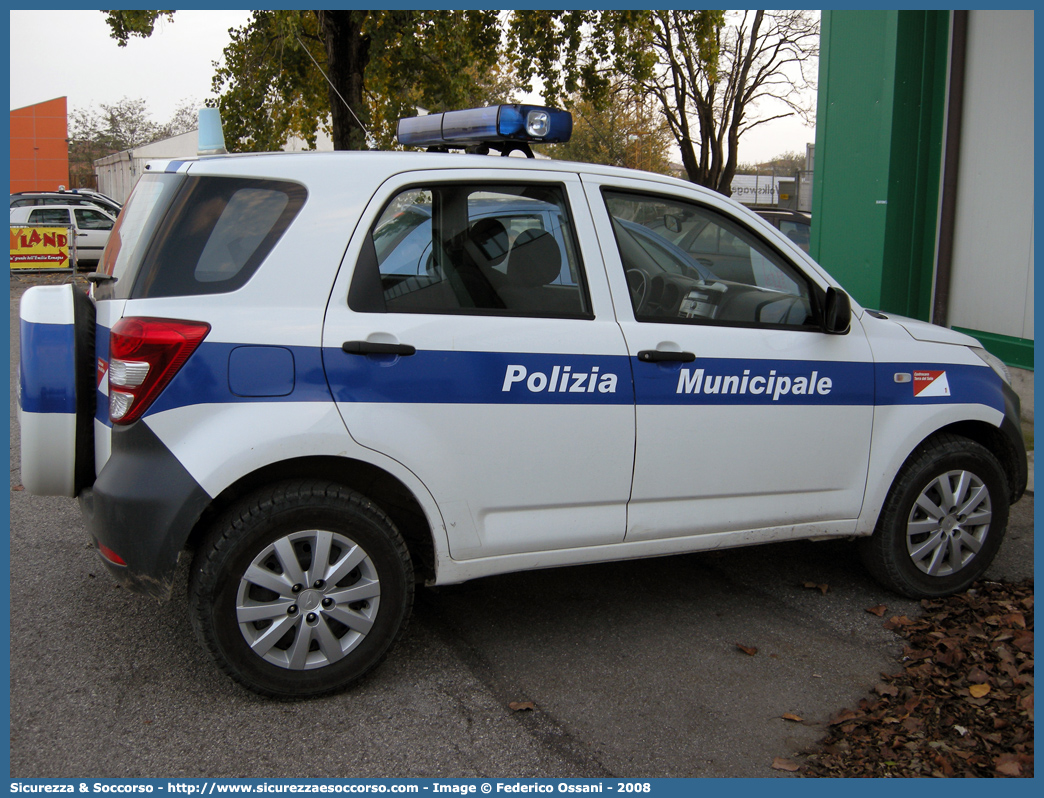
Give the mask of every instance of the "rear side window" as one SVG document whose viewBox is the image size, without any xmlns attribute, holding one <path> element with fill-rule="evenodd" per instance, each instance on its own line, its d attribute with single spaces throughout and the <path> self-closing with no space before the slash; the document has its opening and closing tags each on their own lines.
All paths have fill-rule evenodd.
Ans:
<svg viewBox="0 0 1044 798">
<path fill-rule="evenodd" d="M 68 210 L 59 208 L 44 208 L 46 209 L 35 210 L 30 213 L 29 220 L 30 224 L 45 225 L 70 226 L 70 218 Z"/>
<path fill-rule="evenodd" d="M 178 193 L 154 235 L 134 285 L 132 298 L 196 295 L 231 292 L 241 287 L 251 278 L 302 207 L 308 193 L 301 185 L 284 181 L 213 177 L 189 177 Z"/>
<path fill-rule="evenodd" d="M 561 186 L 520 184 L 472 185 L 451 184 L 408 188 L 391 199 L 371 231 L 358 263 L 349 296 L 349 307 L 359 312 L 383 312 L 592 318 L 582 268 L 564 193 Z"/>
</svg>

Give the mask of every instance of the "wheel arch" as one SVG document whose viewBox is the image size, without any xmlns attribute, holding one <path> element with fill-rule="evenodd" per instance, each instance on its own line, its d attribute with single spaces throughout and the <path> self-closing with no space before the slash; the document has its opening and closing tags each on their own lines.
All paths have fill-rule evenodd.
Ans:
<svg viewBox="0 0 1044 798">
<path fill-rule="evenodd" d="M 910 416 L 910 408 L 892 407 L 878 408 L 875 414 L 867 487 L 860 516 L 855 532 L 856 536 L 868 536 L 873 533 L 880 513 L 902 469 L 932 438 L 941 434 L 954 434 L 980 444 L 998 459 L 1008 483 L 1010 503 L 1014 503 L 1026 491 L 1027 465 L 1025 445 L 1019 425 L 1012 420 L 1017 414 L 1009 412 L 999 413 L 985 406 L 953 405 L 935 405 L 931 412 L 922 407 L 919 416 Z"/>
<path fill-rule="evenodd" d="M 244 496 L 273 483 L 289 479 L 312 478 L 333 481 L 361 493 L 378 505 L 393 521 L 406 543 L 418 581 L 434 582 L 437 569 L 437 556 L 433 530 L 421 503 L 410 488 L 394 475 L 374 464 L 355 459 L 332 456 L 312 456 L 291 459 L 269 464 L 238 479 L 216 496 L 200 517 L 186 541 L 185 548 L 193 553 L 205 537 L 214 520 L 229 506 Z"/>
<path fill-rule="evenodd" d="M 892 480 L 885 503 L 878 514 L 873 535 L 859 540 L 860 555 L 871 575 L 885 587 L 909 598 L 928 598 L 946 596 L 965 589 L 986 571 L 1002 543 L 1008 522 L 1010 504 L 1004 491 L 1012 492 L 1001 459 L 989 445 L 989 435 L 982 441 L 983 430 L 973 423 L 968 426 L 962 422 L 940 428 L 917 445 Z M 965 486 L 966 467 L 984 490 L 964 487 L 959 497 L 949 487 L 952 474 L 961 473 L 961 484 Z M 970 545 L 964 531 L 965 511 L 971 526 L 983 536 Z M 938 490 L 928 504 L 921 505 L 918 495 L 925 496 L 930 489 Z M 933 487 L 944 476 L 947 483 L 945 491 Z M 930 569 L 926 570 L 920 561 L 931 557 Z M 983 516 L 976 515 L 980 502 L 985 503 Z M 946 566 L 951 569 L 936 571 L 936 566 Z M 970 467 L 963 464 L 969 459 L 975 462 Z M 915 545 L 920 553 L 916 555 L 910 545 Z"/>
<path fill-rule="evenodd" d="M 1001 429 L 982 421 L 971 420 L 954 423 L 940 429 L 929 438 L 942 433 L 949 433 L 975 441 L 988 450 L 998 459 L 1008 481 L 1009 501 L 1013 504 L 1023 495 L 1026 485 L 1026 454 L 1020 430 L 1016 430 L 1017 436 L 1013 438 L 1012 433 L 1004 428 L 1009 423 L 1006 417 Z M 914 448 L 915 453 L 925 441 Z"/>
</svg>

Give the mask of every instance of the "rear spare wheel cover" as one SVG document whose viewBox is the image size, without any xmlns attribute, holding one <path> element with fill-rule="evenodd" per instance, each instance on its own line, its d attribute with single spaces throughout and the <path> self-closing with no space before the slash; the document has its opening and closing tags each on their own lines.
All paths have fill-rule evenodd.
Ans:
<svg viewBox="0 0 1044 798">
<path fill-rule="evenodd" d="M 20 303 L 19 409 L 22 483 L 28 492 L 40 495 L 74 496 L 93 480 L 94 352 L 93 338 L 94 318 L 92 301 L 70 284 L 54 286 L 35 286 L 26 291 Z"/>
</svg>

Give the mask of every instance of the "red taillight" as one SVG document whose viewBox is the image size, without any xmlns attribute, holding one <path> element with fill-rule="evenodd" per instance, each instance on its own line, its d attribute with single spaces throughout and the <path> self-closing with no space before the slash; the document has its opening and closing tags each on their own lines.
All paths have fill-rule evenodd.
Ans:
<svg viewBox="0 0 1044 798">
<path fill-rule="evenodd" d="M 100 554 L 108 561 L 120 566 L 126 566 L 126 563 L 118 554 L 108 547 L 96 541 L 97 547 Z"/>
<path fill-rule="evenodd" d="M 140 418 L 188 359 L 209 332 L 210 325 L 202 322 L 140 317 L 128 317 L 116 322 L 110 333 L 110 361 L 109 365 L 110 417 L 113 424 L 129 424 Z"/>
</svg>

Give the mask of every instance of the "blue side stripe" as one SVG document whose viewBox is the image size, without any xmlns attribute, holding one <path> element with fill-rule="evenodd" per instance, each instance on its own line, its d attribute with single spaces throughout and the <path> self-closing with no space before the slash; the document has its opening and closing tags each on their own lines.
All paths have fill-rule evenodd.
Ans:
<svg viewBox="0 0 1044 798">
<path fill-rule="evenodd" d="M 294 387 L 290 393 L 267 397 L 246 397 L 234 394 L 229 386 L 229 355 L 243 344 L 237 344 L 204 342 L 190 358 L 146 413 L 146 416 L 180 407 L 205 403 L 240 403 L 286 401 L 293 402 L 330 402 L 331 395 L 324 376 L 321 349 L 313 347 L 279 347 L 292 353 L 294 368 Z"/>
<path fill-rule="evenodd" d="M 23 411 L 35 413 L 59 413 L 76 414 L 74 353 L 75 343 L 74 327 L 70 324 L 56 324 L 32 323 L 22 319 L 20 323 L 20 404 Z"/>
<path fill-rule="evenodd" d="M 877 378 L 877 405 L 949 404 L 954 403 L 981 404 L 1004 413 L 1005 409 L 1003 382 L 993 369 L 985 365 L 888 363 L 882 363 L 875 366 Z M 895 374 L 912 375 L 916 371 L 932 371 L 945 372 L 950 390 L 950 396 L 915 396 L 913 382 L 896 383 Z"/>
<path fill-rule="evenodd" d="M 203 343 L 151 408 L 147 415 L 199 403 L 280 402 L 330 401 L 332 395 L 337 402 L 477 404 L 806 405 L 902 405 L 960 403 L 984 405 L 1003 412 L 1004 404 L 1000 378 L 988 367 L 950 364 L 871 363 L 826 361 L 701 358 L 692 363 L 649 364 L 627 356 L 420 350 L 410 357 L 350 355 L 337 348 L 281 347 L 293 355 L 293 389 L 282 395 L 243 397 L 229 388 L 229 355 L 242 344 Z M 912 382 L 896 383 L 895 375 L 916 370 L 946 371 L 950 396 L 915 396 Z M 100 396 L 98 417 L 104 421 L 105 399 Z M 107 341 L 99 341 L 99 353 L 107 357 Z"/>
<path fill-rule="evenodd" d="M 110 330 L 100 324 L 96 325 L 95 342 L 96 363 L 108 364 L 109 360 Z M 95 419 L 110 427 L 108 397 L 97 391 L 96 396 Z M 96 367 L 96 385 L 97 381 L 97 365 Z"/>
<path fill-rule="evenodd" d="M 331 384 L 337 402 L 447 403 L 480 404 L 633 404 L 634 397 L 629 359 L 625 356 L 599 355 L 554 355 L 539 353 L 506 353 L 421 350 L 409 357 L 348 355 L 339 349 L 327 348 L 325 357 Z"/>
<path fill-rule="evenodd" d="M 636 362 L 634 367 L 638 385 L 638 405 L 872 405 L 874 398 L 873 364 L 855 362 L 699 358 L 694 362 L 686 364 L 674 363 L 653 364 Z"/>
</svg>

